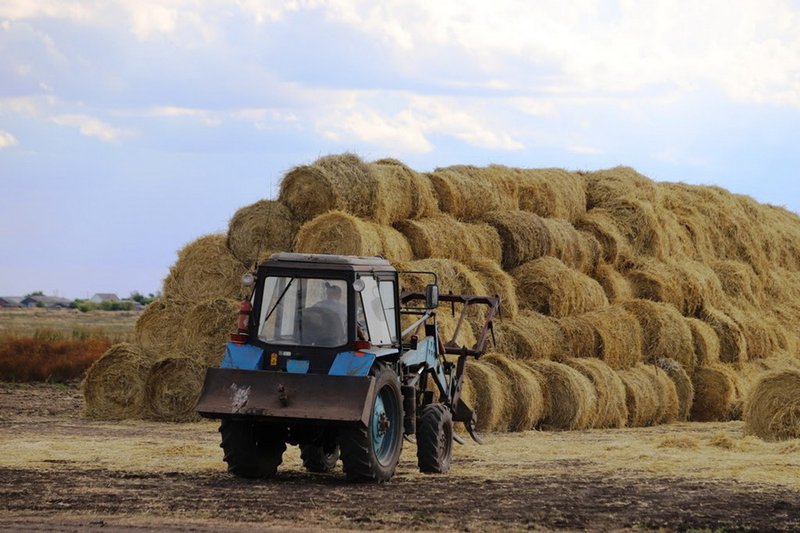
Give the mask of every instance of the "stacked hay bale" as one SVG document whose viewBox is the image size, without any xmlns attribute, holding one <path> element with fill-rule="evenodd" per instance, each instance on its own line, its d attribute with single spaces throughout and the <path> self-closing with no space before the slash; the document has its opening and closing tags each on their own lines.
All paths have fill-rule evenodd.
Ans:
<svg viewBox="0 0 800 533">
<path fill-rule="evenodd" d="M 630 168 L 620 167 L 595 172 L 454 166 L 419 174 L 396 160 L 366 162 L 351 153 L 325 157 L 287 172 L 277 201 L 262 200 L 235 213 L 227 237 L 205 237 L 182 250 L 164 285 L 164 300 L 148 308 L 137 325 L 137 340 L 153 368 L 158 357 L 187 358 L 206 366 L 216 364 L 224 342 L 225 324 L 233 324 L 241 274 L 272 252 L 279 250 L 385 256 L 401 270 L 436 271 L 442 292 L 500 295 L 501 315 L 495 322 L 496 354 L 468 365 L 463 395 L 475 405 L 482 430 L 514 431 L 538 427 L 562 429 L 648 425 L 678 420 L 725 420 L 741 416 L 748 392 L 776 358 L 800 359 L 800 337 L 795 327 L 800 314 L 800 220 L 795 214 L 711 187 L 653 182 Z M 472 312 L 451 342 L 473 346 L 483 324 Z M 420 275 L 401 276 L 401 289 L 421 290 L 430 280 Z M 456 331 L 453 316 L 440 312 L 441 325 L 448 342 Z"/>
</svg>

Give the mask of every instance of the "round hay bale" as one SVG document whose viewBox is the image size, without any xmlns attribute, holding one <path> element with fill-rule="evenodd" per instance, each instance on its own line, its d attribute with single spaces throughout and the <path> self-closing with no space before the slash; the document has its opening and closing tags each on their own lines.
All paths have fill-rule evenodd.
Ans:
<svg viewBox="0 0 800 533">
<path fill-rule="evenodd" d="M 512 276 L 503 270 L 497 262 L 490 259 L 475 258 L 466 261 L 466 266 L 475 273 L 481 283 L 485 286 L 488 295 L 496 296 L 500 296 L 500 316 L 504 318 L 514 319 L 518 314 L 519 308 L 516 296 L 516 289 L 514 280 Z"/>
<path fill-rule="evenodd" d="M 429 176 L 437 197 L 440 210 L 460 219 L 467 220 L 478 220 L 487 212 L 498 210 L 516 210 L 519 206 L 517 182 L 512 169 L 500 166 L 482 168 L 460 165 L 443 168 L 437 168 Z"/>
<path fill-rule="evenodd" d="M 728 297 L 736 302 L 756 305 L 762 301 L 763 297 L 764 285 L 749 264 L 740 261 L 724 260 L 712 262 L 711 266 L 716 273 L 721 283 L 722 288 Z"/>
<path fill-rule="evenodd" d="M 656 414 L 653 421 L 654 424 L 669 423 L 673 422 L 678 419 L 679 413 L 679 400 L 677 394 L 676 386 L 668 374 L 664 371 L 653 365 L 643 365 L 652 382 L 653 390 L 657 396 L 656 404 L 657 408 Z"/>
<path fill-rule="evenodd" d="M 575 369 L 589 379 L 594 387 L 597 398 L 597 409 L 591 428 L 620 428 L 625 425 L 628 417 L 625 388 L 624 384 L 616 372 L 601 360 L 590 358 L 573 358 L 566 360 L 565 364 Z"/>
<path fill-rule="evenodd" d="M 81 383 L 81 387 L 84 398 L 84 415 L 90 418 L 110 420 L 117 420 L 141 417 L 142 411 L 146 376 L 152 362 L 138 346 L 128 343 L 122 343 L 113 346 L 100 358 L 91 365 Z"/>
<path fill-rule="evenodd" d="M 749 311 L 731 306 L 726 308 L 726 312 L 739 327 L 745 340 L 747 351 L 747 359 L 763 359 L 768 357 L 777 349 L 778 341 L 777 336 L 765 318 L 763 309 Z"/>
<path fill-rule="evenodd" d="M 368 166 L 356 154 L 347 153 L 340 155 L 333 155 L 322 157 L 310 165 L 298 166 L 288 172 L 281 182 L 279 196 L 279 201 L 288 207 L 300 222 L 304 222 L 331 210 L 340 210 L 365 219 L 372 218 L 377 208 L 380 190 L 377 178 L 371 174 Z"/>
<path fill-rule="evenodd" d="M 550 361 L 540 360 L 524 362 L 542 375 L 546 409 L 541 421 L 541 427 L 549 429 L 562 429 L 566 430 L 585 429 L 590 428 L 596 416 L 597 404 L 597 396 L 593 385 L 585 376 L 576 370 L 566 365 Z"/>
<path fill-rule="evenodd" d="M 139 316 L 135 324 L 134 333 L 135 341 L 142 350 L 158 358 L 177 353 L 181 348 L 183 339 L 181 334 L 187 310 L 193 304 L 166 298 L 158 298 L 150 303 Z"/>
<path fill-rule="evenodd" d="M 245 288 L 241 282 L 242 275 L 247 272 L 247 267 L 238 260 L 228 249 L 225 235 L 214 234 L 201 237 L 183 247 L 178 253 L 178 258 L 163 283 L 163 297 L 194 302 L 216 297 L 238 299 L 245 297 Z"/>
<path fill-rule="evenodd" d="M 705 422 L 710 421 L 725 421 L 734 419 L 741 408 L 741 399 L 738 394 L 735 372 L 723 364 L 718 363 L 703 367 L 697 368 L 692 376 L 692 381 L 695 392 L 690 418 L 693 421 Z"/>
<path fill-rule="evenodd" d="M 588 209 L 603 207 L 617 199 L 626 196 L 630 196 L 651 202 L 655 202 L 659 199 L 659 195 L 656 183 L 629 167 L 620 166 L 612 168 L 593 172 L 583 172 L 579 173 L 584 179 Z"/>
<path fill-rule="evenodd" d="M 145 400 L 145 413 L 147 418 L 158 421 L 183 422 L 198 420 L 199 416 L 195 410 L 195 406 L 204 382 L 206 370 L 206 366 L 200 362 L 189 358 L 177 357 L 169 357 L 155 362 L 150 369 L 147 377 L 144 396 Z"/>
<path fill-rule="evenodd" d="M 290 251 L 292 247 L 299 225 L 287 207 L 277 201 L 271 200 L 261 200 L 253 204 L 240 208 L 230 220 L 227 236 L 227 246 L 239 262 L 253 269 L 260 258 L 276 252 Z"/>
<path fill-rule="evenodd" d="M 630 283 L 627 278 L 620 273 L 613 267 L 604 263 L 600 263 L 596 268 L 592 276 L 602 287 L 608 299 L 611 304 L 634 298 L 633 290 Z"/>
<path fill-rule="evenodd" d="M 231 333 L 236 331 L 238 314 L 240 303 L 234 300 L 222 299 L 211 299 L 192 306 L 186 315 L 181 333 L 182 340 L 180 353 L 192 359 L 205 367 L 216 367 L 220 365 L 224 355 L 225 347 Z"/>
<path fill-rule="evenodd" d="M 659 369 L 663 370 L 672 381 L 676 390 L 678 406 L 677 413 L 677 420 L 684 421 L 689 419 L 694 398 L 694 388 L 690 377 L 679 363 L 673 359 L 661 358 L 656 360 L 656 365 Z"/>
<path fill-rule="evenodd" d="M 558 323 L 555 319 L 533 312 L 526 311 L 520 313 L 514 320 L 504 319 L 494 322 L 497 350 L 514 358 L 534 360 L 541 359 L 554 359 L 560 353 L 563 340 Z"/>
<path fill-rule="evenodd" d="M 504 426 L 506 431 L 526 431 L 531 429 L 542 419 L 544 404 L 542 388 L 537 373 L 525 365 L 500 353 L 492 352 L 481 357 L 482 362 L 495 366 L 508 380 L 510 387 L 511 408 Z"/>
<path fill-rule="evenodd" d="M 409 261 L 413 256 L 410 245 L 402 234 L 390 226 L 384 226 L 361 219 L 342 211 L 331 211 L 318 216 L 302 225 L 295 240 L 294 251 L 302 253 L 320 253 L 361 256 L 380 256 L 392 261 Z"/>
<path fill-rule="evenodd" d="M 473 328 L 469 321 L 465 318 L 454 339 L 458 322 L 459 314 L 453 315 L 450 309 L 442 307 L 437 310 L 436 317 L 439 329 L 440 338 L 445 345 L 453 345 L 461 347 L 473 348 L 477 341 Z"/>
<path fill-rule="evenodd" d="M 513 407 L 513 400 L 510 396 L 511 390 L 508 380 L 496 367 L 480 360 L 469 360 L 465 366 L 465 376 L 461 394 L 464 402 L 474 410 L 477 416 L 477 429 L 481 431 L 492 432 L 502 429 L 504 424 L 508 423 Z"/>
<path fill-rule="evenodd" d="M 545 219 L 527 211 L 506 211 L 491 211 L 484 215 L 483 219 L 496 230 L 502 243 L 502 264 L 505 269 L 511 269 L 528 261 L 542 257 L 550 253 L 552 247 L 550 230 L 545 223 Z"/>
<path fill-rule="evenodd" d="M 665 250 L 666 246 L 656 208 L 649 202 L 639 200 L 633 197 L 624 197 L 611 200 L 604 205 L 629 244 L 633 253 L 640 256 L 651 256 L 659 258 L 667 257 L 669 250 Z"/>
<path fill-rule="evenodd" d="M 578 231 L 567 221 L 559 219 L 542 219 L 550 235 L 550 249 L 548 254 L 559 259 L 565 264 L 581 272 L 588 274 L 593 273 L 600 259 L 601 251 L 599 242 L 590 234 Z"/>
<path fill-rule="evenodd" d="M 530 211 L 546 218 L 558 218 L 573 221 L 586 212 L 586 195 L 583 180 L 576 174 L 558 168 L 547 168 L 545 169 L 522 169 L 517 171 L 515 175 L 518 183 L 519 205 L 520 210 Z"/>
<path fill-rule="evenodd" d="M 648 426 L 658 423 L 661 408 L 659 404 L 662 395 L 655 387 L 652 368 L 644 364 L 639 364 L 635 367 L 617 372 L 625 387 L 626 395 L 626 405 L 628 413 L 627 426 L 632 427 L 641 427 Z"/>
<path fill-rule="evenodd" d="M 380 192 L 377 198 L 378 203 L 374 219 L 381 224 L 388 224 L 405 219 L 415 219 L 435 216 L 438 212 L 437 200 L 430 179 L 425 175 L 414 171 L 399 161 L 392 159 L 381 159 L 369 165 L 369 169 L 376 177 L 380 188 Z"/>
<path fill-rule="evenodd" d="M 724 312 L 718 309 L 711 307 L 706 307 L 699 317 L 714 330 L 718 338 L 720 347 L 719 358 L 722 362 L 730 363 L 747 362 L 747 344 L 746 339 L 739 325 L 729 316 Z"/>
<path fill-rule="evenodd" d="M 413 273 L 414 272 L 434 272 L 437 276 L 440 294 L 488 295 L 487 289 L 476 274 L 465 265 L 457 261 L 439 258 L 430 258 L 406 262 L 396 262 L 395 266 L 399 272 L 407 272 L 399 277 L 400 286 L 402 291 L 417 292 L 424 292 L 427 285 L 433 282 L 433 276 Z"/>
<path fill-rule="evenodd" d="M 544 257 L 523 264 L 510 272 L 517 282 L 517 297 L 521 307 L 555 317 L 563 317 L 591 311 L 608 305 L 608 301 L 602 288 L 596 281 L 585 275 L 569 268 L 556 258 Z"/>
<path fill-rule="evenodd" d="M 623 307 L 619 305 L 614 305 L 574 317 L 565 318 L 560 320 L 565 341 L 564 345 L 566 357 L 596 357 L 615 370 L 633 367 L 642 359 L 642 345 L 643 339 L 642 330 L 637 318 Z M 584 321 L 588 326 L 575 325 Z"/>
<path fill-rule="evenodd" d="M 619 304 L 635 316 L 639 322 L 642 329 L 643 341 L 643 360 L 651 363 L 660 358 L 671 358 L 677 360 L 687 371 L 691 371 L 696 365 L 692 333 L 684 319 L 674 307 L 667 304 L 640 299 L 635 299 Z"/>
<path fill-rule="evenodd" d="M 500 262 L 502 253 L 500 238 L 492 227 L 486 224 L 473 224 L 460 222 L 448 215 L 443 214 L 436 217 L 416 220 L 406 220 L 395 223 L 394 227 L 404 235 L 410 245 L 415 259 L 423 259 L 431 257 L 437 257 L 463 261 L 467 261 L 476 257 L 484 258 Z"/>
<path fill-rule="evenodd" d="M 693 343 L 696 358 L 697 366 L 706 366 L 720 361 L 720 343 L 716 333 L 713 328 L 706 323 L 699 319 L 693 318 L 684 318 L 692 333 Z"/>
<path fill-rule="evenodd" d="M 601 208 L 597 208 L 589 211 L 578 219 L 575 223 L 576 229 L 591 234 L 597 241 L 600 245 L 601 253 L 601 258 L 610 265 L 616 265 L 623 256 L 630 255 L 630 247 L 627 239 L 617 225 L 613 216 L 609 211 Z"/>
</svg>

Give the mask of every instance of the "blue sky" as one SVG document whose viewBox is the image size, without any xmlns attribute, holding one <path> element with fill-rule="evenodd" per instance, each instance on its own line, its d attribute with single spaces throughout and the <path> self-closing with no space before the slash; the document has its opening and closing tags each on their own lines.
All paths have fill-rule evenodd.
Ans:
<svg viewBox="0 0 800 533">
<path fill-rule="evenodd" d="M 325 154 L 352 151 L 369 160 L 391 155 L 422 171 L 453 164 L 600 169 L 624 163 L 657 180 L 713 184 L 800 212 L 800 2 L 794 1 L 478 1 L 166 0 L 75 1 L 71 0 L 0 0 L 0 295 L 21 295 L 37 289 L 73 298 L 100 292 L 156 292 L 181 246 L 208 232 L 223 231 L 236 208 L 276 194 L 278 181 L 289 168 Z"/>
</svg>

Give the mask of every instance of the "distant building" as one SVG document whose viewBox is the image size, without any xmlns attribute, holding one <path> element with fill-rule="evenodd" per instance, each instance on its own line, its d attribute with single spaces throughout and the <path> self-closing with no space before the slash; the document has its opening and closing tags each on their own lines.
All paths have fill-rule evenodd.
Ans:
<svg viewBox="0 0 800 533">
<path fill-rule="evenodd" d="M 24 297 L 1 296 L 0 299 L 0 308 L 21 307 L 23 306 L 22 303 Z"/>
<path fill-rule="evenodd" d="M 21 305 L 25 307 L 68 308 L 73 301 L 65 298 L 52 296 L 34 295 L 36 296 L 28 296 L 21 300 Z"/>
<path fill-rule="evenodd" d="M 98 304 L 105 302 L 119 302 L 120 298 L 116 294 L 112 293 L 97 293 L 89 300 L 92 302 Z"/>
</svg>

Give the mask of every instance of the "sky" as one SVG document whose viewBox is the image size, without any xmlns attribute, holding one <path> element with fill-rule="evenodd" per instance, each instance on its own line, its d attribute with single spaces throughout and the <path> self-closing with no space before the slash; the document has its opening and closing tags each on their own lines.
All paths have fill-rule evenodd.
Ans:
<svg viewBox="0 0 800 533">
<path fill-rule="evenodd" d="M 205 234 L 224 231 L 235 210 L 263 198 L 275 198 L 281 177 L 291 168 L 330 153 L 353 152 L 368 160 L 392 156 L 420 171 L 456 164 L 595 170 L 625 164 L 656 180 L 716 185 L 800 212 L 800 0 L 639 1 L 313 0 L 0 0 L 0 296 L 19 296 L 38 290 L 70 298 L 87 298 L 98 292 L 157 292 L 180 247 Z"/>
</svg>

